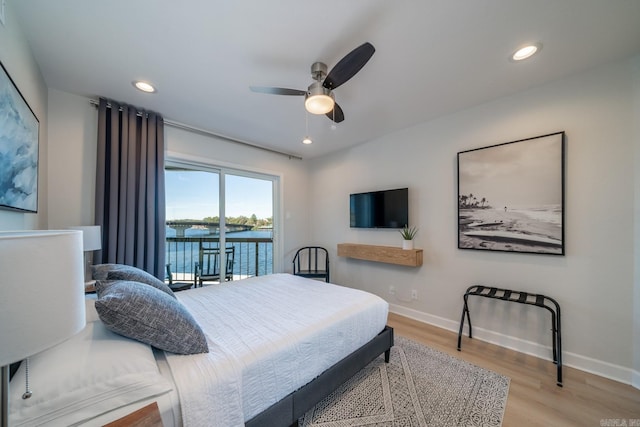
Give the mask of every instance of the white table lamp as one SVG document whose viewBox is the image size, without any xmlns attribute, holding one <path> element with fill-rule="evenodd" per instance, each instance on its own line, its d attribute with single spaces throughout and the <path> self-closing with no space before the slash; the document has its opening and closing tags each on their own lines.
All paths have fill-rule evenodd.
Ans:
<svg viewBox="0 0 640 427">
<path fill-rule="evenodd" d="M 82 330 L 86 322 L 84 295 L 84 280 L 82 234 L 78 231 L 32 231 L 0 232 L 0 364 L 2 372 L 1 426 L 8 426 L 9 365 L 45 350 L 64 341 Z"/>
<path fill-rule="evenodd" d="M 101 243 L 102 239 L 101 232 L 101 228 L 98 224 L 93 226 L 79 226 L 69 227 L 69 229 L 82 231 L 83 237 L 83 250 L 85 254 L 84 263 L 84 272 L 85 282 L 91 281 L 91 265 L 93 262 L 93 257 L 87 257 L 86 253 L 101 249 Z"/>
</svg>

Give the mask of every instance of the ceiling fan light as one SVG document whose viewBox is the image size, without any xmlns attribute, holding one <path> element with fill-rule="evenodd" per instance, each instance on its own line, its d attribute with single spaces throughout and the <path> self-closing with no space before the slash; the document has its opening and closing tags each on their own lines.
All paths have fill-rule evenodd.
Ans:
<svg viewBox="0 0 640 427">
<path fill-rule="evenodd" d="M 325 114 L 333 110 L 335 102 L 333 94 L 329 89 L 325 88 L 318 82 L 316 82 L 309 86 L 305 100 L 305 107 L 307 111 L 313 114 Z"/>
<path fill-rule="evenodd" d="M 310 113 L 319 115 L 328 113 L 333 109 L 334 103 L 333 99 L 331 97 L 324 95 L 313 95 L 315 96 L 308 97 L 305 101 L 305 107 Z"/>
<path fill-rule="evenodd" d="M 313 143 L 313 142 L 309 136 L 306 136 L 302 141 L 303 144 L 308 145 Z"/>
</svg>

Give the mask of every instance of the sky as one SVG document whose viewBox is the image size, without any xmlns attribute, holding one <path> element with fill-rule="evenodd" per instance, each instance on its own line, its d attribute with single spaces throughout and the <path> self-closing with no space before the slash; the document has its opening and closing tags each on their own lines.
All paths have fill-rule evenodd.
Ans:
<svg viewBox="0 0 640 427">
<path fill-rule="evenodd" d="M 187 219 L 201 219 L 219 215 L 219 175 L 213 172 L 193 171 L 170 171 L 165 172 L 166 202 L 166 220 Z M 226 217 L 234 217 L 243 216 L 250 217 L 254 214 L 260 219 L 272 217 L 272 181 L 227 174 L 225 178 L 226 208 Z"/>
<path fill-rule="evenodd" d="M 477 199 L 486 198 L 489 204 L 495 208 L 522 206 L 532 206 L 561 204 L 562 198 L 562 147 L 560 135 L 552 135 L 547 137 L 506 144 L 465 152 L 459 154 L 459 195 L 473 194 Z"/>
</svg>

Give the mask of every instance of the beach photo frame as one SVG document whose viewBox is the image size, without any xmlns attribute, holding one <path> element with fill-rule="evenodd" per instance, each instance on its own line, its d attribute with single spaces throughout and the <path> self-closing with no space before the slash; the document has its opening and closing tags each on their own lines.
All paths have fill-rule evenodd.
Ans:
<svg viewBox="0 0 640 427">
<path fill-rule="evenodd" d="M 565 192 L 564 183 L 565 133 L 563 131 L 465 151 L 457 152 L 458 182 L 458 249 L 465 249 L 540 254 L 565 255 L 564 224 L 564 206 Z"/>
<path fill-rule="evenodd" d="M 20 92 L 2 63 L 0 63 L 0 208 L 16 211 L 37 213 L 38 205 L 38 179 L 39 121 Z"/>
</svg>

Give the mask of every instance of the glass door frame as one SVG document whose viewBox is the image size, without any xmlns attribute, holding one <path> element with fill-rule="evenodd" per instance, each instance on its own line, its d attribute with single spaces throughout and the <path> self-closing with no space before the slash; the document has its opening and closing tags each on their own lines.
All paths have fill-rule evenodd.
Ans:
<svg viewBox="0 0 640 427">
<path fill-rule="evenodd" d="M 227 174 L 272 181 L 272 238 L 273 244 L 272 251 L 273 273 L 284 272 L 282 249 L 283 245 L 282 218 L 282 174 L 248 168 L 238 165 L 229 165 L 211 160 L 178 153 L 165 153 L 165 167 L 176 167 L 193 170 L 216 173 L 219 175 L 219 189 L 220 247 L 225 247 L 226 243 L 225 227 L 226 223 L 225 194 L 225 178 Z M 225 260 L 221 260 L 221 265 L 225 265 Z"/>
</svg>

